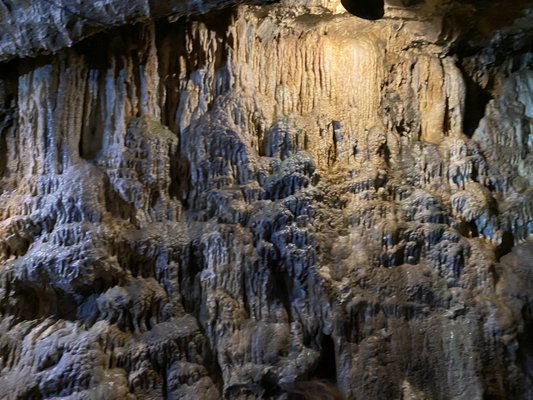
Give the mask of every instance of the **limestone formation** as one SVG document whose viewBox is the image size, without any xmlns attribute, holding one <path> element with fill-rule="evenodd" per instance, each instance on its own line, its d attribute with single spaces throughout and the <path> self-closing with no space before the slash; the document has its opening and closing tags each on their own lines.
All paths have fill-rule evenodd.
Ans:
<svg viewBox="0 0 533 400">
<path fill-rule="evenodd" d="M 283 0 L 279 2 L 71 0 L 1 0 L 0 5 L 0 373 L 0 399 L 79 399 L 286 400 L 327 389 L 327 381 L 347 399 L 533 399 L 533 3 L 519 0 L 512 8 L 502 1 L 385 0 L 383 18 L 368 20 L 349 14 L 337 0 Z"/>
</svg>

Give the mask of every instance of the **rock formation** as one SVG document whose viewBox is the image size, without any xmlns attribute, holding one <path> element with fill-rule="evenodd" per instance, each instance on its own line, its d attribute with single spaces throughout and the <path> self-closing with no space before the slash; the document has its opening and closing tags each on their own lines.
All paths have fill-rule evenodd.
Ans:
<svg viewBox="0 0 533 400">
<path fill-rule="evenodd" d="M 533 399 L 533 4 L 517 0 L 512 7 L 503 1 L 385 0 L 383 19 L 365 20 L 347 13 L 338 0 L 287 0 L 241 4 L 229 1 L 1 0 L 0 7 L 0 399 L 272 399 L 285 400 L 298 382 L 320 378 L 334 383 L 347 399 Z"/>
</svg>

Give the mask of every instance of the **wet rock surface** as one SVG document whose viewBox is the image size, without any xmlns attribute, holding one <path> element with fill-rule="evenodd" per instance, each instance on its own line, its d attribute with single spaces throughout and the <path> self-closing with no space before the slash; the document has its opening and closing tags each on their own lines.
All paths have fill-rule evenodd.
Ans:
<svg viewBox="0 0 533 400">
<path fill-rule="evenodd" d="M 349 399 L 533 399 L 533 139 L 532 9 L 525 1 L 504 12 L 485 2 L 385 2 L 384 18 L 374 21 L 355 18 L 334 1 L 283 1 L 277 4 L 241 5 L 218 9 L 222 3 L 151 2 L 56 2 L 62 7 L 48 8 L 47 3 L 2 1 L 1 9 L 0 71 L 0 399 L 287 399 L 296 383 L 313 379 L 328 379 Z"/>
</svg>

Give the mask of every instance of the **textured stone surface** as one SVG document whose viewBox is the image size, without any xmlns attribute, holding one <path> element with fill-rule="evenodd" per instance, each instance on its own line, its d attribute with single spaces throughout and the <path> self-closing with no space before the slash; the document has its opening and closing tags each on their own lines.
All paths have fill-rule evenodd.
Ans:
<svg viewBox="0 0 533 400">
<path fill-rule="evenodd" d="M 181 15 L 205 13 L 212 9 L 238 3 L 238 1 L 218 0 L 201 1 L 195 0 L 97 0 L 93 1 L 75 0 L 1 0 L 0 5 L 0 26 L 2 30 L 0 37 L 0 62 L 15 58 L 34 56 L 45 53 L 52 53 L 75 44 L 84 38 L 116 27 L 165 17 L 172 20 Z"/>
<path fill-rule="evenodd" d="M 0 399 L 288 399 L 288 393 L 302 389 L 294 383 L 317 378 L 333 381 L 347 399 L 533 399 L 533 137 L 532 9 L 521 1 L 511 11 L 479 2 L 387 2 L 384 19 L 368 22 L 345 13 L 337 1 L 283 1 L 279 4 L 243 5 L 180 18 L 224 4 L 173 2 L 58 2 L 73 12 L 46 6 L 47 2 L 2 1 L 0 58 L 11 61 L 0 64 Z"/>
</svg>

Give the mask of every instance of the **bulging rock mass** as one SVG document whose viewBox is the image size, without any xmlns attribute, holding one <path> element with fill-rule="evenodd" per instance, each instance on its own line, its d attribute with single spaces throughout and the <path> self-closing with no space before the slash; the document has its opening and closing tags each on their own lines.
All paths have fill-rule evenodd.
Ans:
<svg viewBox="0 0 533 400">
<path fill-rule="evenodd" d="M 228 1 L 2 0 L 0 8 L 0 399 L 76 399 L 289 400 L 308 388 L 312 395 L 326 380 L 349 400 L 533 399 L 533 7 L 526 1 L 385 0 L 382 18 L 361 19 L 347 12 L 338 0 L 287 0 L 241 4 Z"/>
</svg>

